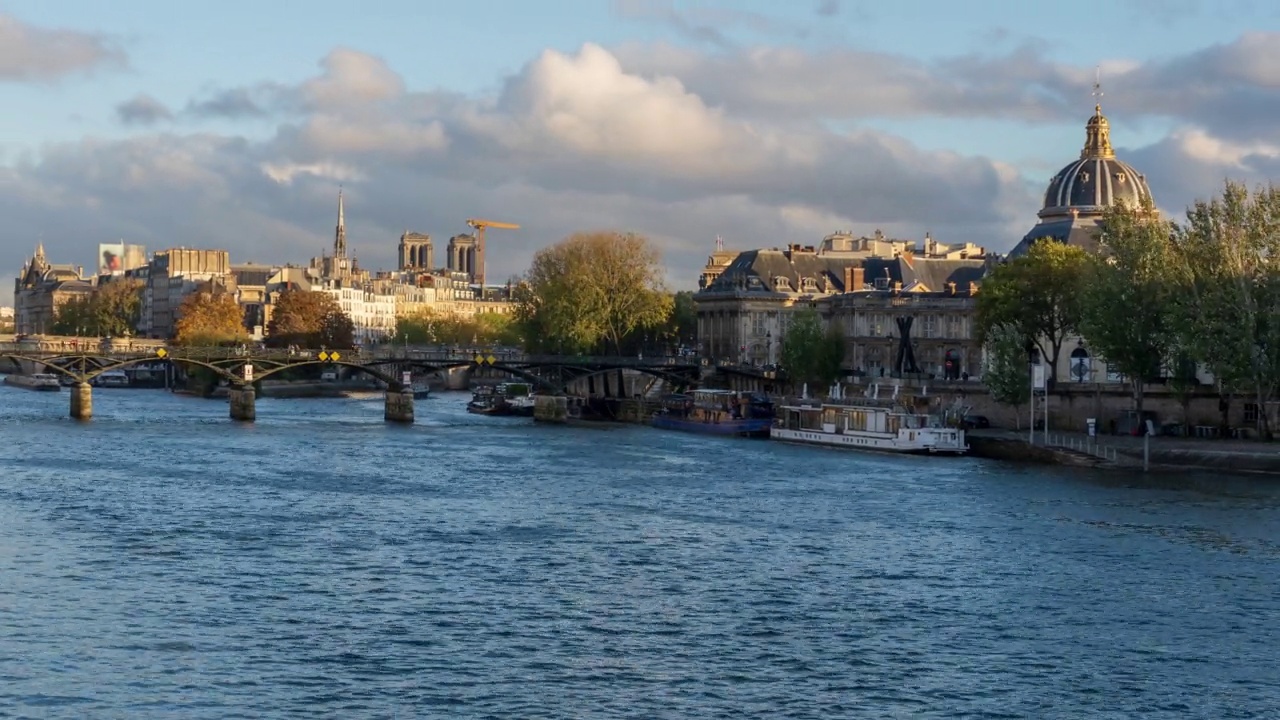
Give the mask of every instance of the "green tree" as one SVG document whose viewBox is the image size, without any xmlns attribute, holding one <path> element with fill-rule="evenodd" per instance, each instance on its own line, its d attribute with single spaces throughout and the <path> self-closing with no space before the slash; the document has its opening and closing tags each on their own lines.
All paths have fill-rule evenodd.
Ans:
<svg viewBox="0 0 1280 720">
<path fill-rule="evenodd" d="M 1174 354 L 1177 345 L 1171 308 L 1178 295 L 1172 237 L 1176 227 L 1161 218 L 1149 201 L 1140 206 L 1121 204 L 1107 208 L 1098 231 L 1103 253 L 1090 258 L 1082 293 L 1081 334 L 1093 349 L 1126 376 L 1131 385 L 1135 407 L 1140 417 L 1144 404 L 1144 386 Z"/>
<path fill-rule="evenodd" d="M 142 307 L 142 282 L 131 278 L 122 278 L 100 285 L 91 293 L 70 299 L 57 308 L 52 330 L 55 334 L 66 335 L 91 334 L 101 336 L 123 337 L 132 335 L 136 330 Z"/>
<path fill-rule="evenodd" d="M 95 315 L 92 295 L 86 294 L 68 299 L 55 307 L 54 321 L 50 330 L 54 335 L 71 336 L 77 336 L 94 332 Z"/>
<path fill-rule="evenodd" d="M 342 310 L 338 302 L 333 296 L 323 292 L 297 289 L 291 289 L 282 293 L 276 300 L 268 327 L 268 344 L 276 347 L 291 345 L 306 347 L 351 348 L 354 344 L 354 323 Z"/>
<path fill-rule="evenodd" d="M 243 324 L 243 312 L 233 295 L 223 292 L 197 291 L 186 296 L 178 308 L 178 317 L 175 323 L 174 342 L 179 345 L 194 346 L 210 346 L 234 344 L 248 341 L 248 334 Z"/>
<path fill-rule="evenodd" d="M 1056 378 L 1062 347 L 1071 336 L 1078 334 L 1081 316 L 1081 289 L 1089 264 L 1089 256 L 1084 250 L 1049 239 L 1041 239 L 1033 244 L 1027 254 L 996 267 L 983 282 L 977 301 L 976 314 L 977 335 L 982 340 L 996 328 L 1010 328 L 1033 341 L 1048 364 L 1050 378 Z"/>
<path fill-rule="evenodd" d="M 841 374 L 845 351 L 845 339 L 836 325 L 824 329 L 821 318 L 816 310 L 806 307 L 795 314 L 782 340 L 781 354 L 782 366 L 793 384 L 813 382 L 825 386 L 831 385 Z"/>
<path fill-rule="evenodd" d="M 416 344 L 473 344 L 513 346 L 522 344 L 518 325 L 512 316 L 499 313 L 479 313 L 473 317 L 465 317 L 449 314 L 439 314 L 423 310 L 415 315 L 398 318 L 396 328 L 395 341 Z"/>
<path fill-rule="evenodd" d="M 585 352 L 596 350 L 620 353 L 625 339 L 633 333 L 651 331 L 661 326 L 671 313 L 673 298 L 663 287 L 659 253 L 643 236 L 627 233 L 593 232 L 576 234 L 537 253 L 525 279 L 513 292 L 517 303 L 516 318 L 531 348 L 559 352 Z"/>
<path fill-rule="evenodd" d="M 673 295 L 672 309 L 660 334 L 670 345 L 692 347 L 697 345 L 697 313 L 692 291 L 679 291 Z"/>
<path fill-rule="evenodd" d="M 1272 184 L 1253 193 L 1243 184 L 1227 180 L 1222 195 L 1208 202 L 1198 201 L 1187 211 L 1187 223 L 1179 233 L 1177 246 L 1182 262 L 1178 263 L 1182 290 L 1176 297 L 1178 335 L 1181 343 L 1230 389 L 1251 396 L 1259 408 L 1264 408 L 1275 398 L 1280 380 L 1280 190 Z M 1258 412 L 1258 430 L 1268 441 L 1272 435 L 1266 412 Z"/>
<path fill-rule="evenodd" d="M 1030 362 L 1027 356 L 1027 339 L 1016 327 L 1009 325 L 996 325 L 987 332 L 984 339 L 983 382 L 996 402 L 1011 406 L 1020 406 L 1028 403 L 1030 399 Z M 1015 412 L 1015 417 L 1020 425 L 1020 415 Z"/>
<path fill-rule="evenodd" d="M 114 280 L 103 285 L 95 292 L 92 299 L 94 315 L 101 335 L 107 335 L 116 337 L 132 335 L 136 330 L 141 313 L 144 287 L 141 281 L 131 278 L 124 278 Z"/>
</svg>

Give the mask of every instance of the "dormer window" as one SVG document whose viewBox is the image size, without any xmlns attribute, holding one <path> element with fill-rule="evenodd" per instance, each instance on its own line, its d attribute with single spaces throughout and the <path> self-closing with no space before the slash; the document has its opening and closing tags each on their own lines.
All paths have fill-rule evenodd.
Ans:
<svg viewBox="0 0 1280 720">
<path fill-rule="evenodd" d="M 889 286 L 889 278 L 885 277 L 875 277 L 874 280 L 874 286 L 876 290 L 887 290 Z"/>
<path fill-rule="evenodd" d="M 802 281 L 802 287 L 805 292 L 817 292 L 817 284 L 816 279 L 809 277 L 805 277 Z"/>
<path fill-rule="evenodd" d="M 787 277 L 780 276 L 775 278 L 775 289 L 778 291 L 790 291 L 791 289 L 790 283 Z"/>
</svg>

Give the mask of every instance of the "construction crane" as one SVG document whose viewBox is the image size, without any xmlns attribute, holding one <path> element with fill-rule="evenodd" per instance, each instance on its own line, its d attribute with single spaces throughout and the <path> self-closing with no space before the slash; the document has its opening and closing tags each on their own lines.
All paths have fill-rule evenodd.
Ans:
<svg viewBox="0 0 1280 720">
<path fill-rule="evenodd" d="M 519 229 L 520 225 L 514 224 L 473 218 L 467 220 L 467 224 L 475 230 L 476 243 L 475 256 L 475 264 L 473 269 L 474 281 L 483 289 L 485 280 L 485 231 L 488 227 L 503 229 Z"/>
</svg>

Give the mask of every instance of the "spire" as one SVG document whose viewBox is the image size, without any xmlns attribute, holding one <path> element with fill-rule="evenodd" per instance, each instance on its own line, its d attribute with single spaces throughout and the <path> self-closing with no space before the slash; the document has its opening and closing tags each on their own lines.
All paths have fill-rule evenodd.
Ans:
<svg viewBox="0 0 1280 720">
<path fill-rule="evenodd" d="M 35 253 L 35 258 L 44 259 L 45 253 L 42 241 L 40 241 L 37 246 Z"/>
<path fill-rule="evenodd" d="M 344 208 L 342 190 L 340 185 L 338 196 L 338 215 L 337 224 L 335 232 L 334 253 L 334 258 L 342 258 L 346 256 L 346 238 L 345 233 Z"/>
<path fill-rule="evenodd" d="M 1096 158 L 1114 158 L 1114 154 L 1109 137 L 1109 120 L 1101 113 L 1100 100 L 1103 94 L 1100 85 L 1100 68 L 1095 71 L 1095 81 L 1092 94 L 1095 99 L 1095 113 L 1086 124 L 1086 141 L 1081 153 L 1081 159 Z"/>
</svg>

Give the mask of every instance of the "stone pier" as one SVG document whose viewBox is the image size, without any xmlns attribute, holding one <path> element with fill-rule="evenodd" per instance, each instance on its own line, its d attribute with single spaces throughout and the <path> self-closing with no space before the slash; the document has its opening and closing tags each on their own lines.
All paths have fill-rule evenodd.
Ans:
<svg viewBox="0 0 1280 720">
<path fill-rule="evenodd" d="M 229 389 L 230 418 L 237 421 L 252 422 L 256 420 L 255 392 L 252 386 L 237 387 L 233 386 Z"/>
<path fill-rule="evenodd" d="M 92 416 L 92 386 L 86 382 L 81 382 L 70 387 L 70 417 L 77 420 L 89 420 Z"/>
<path fill-rule="evenodd" d="M 408 388 L 400 390 L 387 390 L 385 394 L 385 404 L 384 419 L 388 422 L 412 424 L 415 420 L 413 391 Z"/>
<path fill-rule="evenodd" d="M 534 416 L 535 421 L 541 422 L 562 424 L 567 422 L 567 398 L 562 396 L 535 395 L 534 399 L 535 403 Z"/>
</svg>

